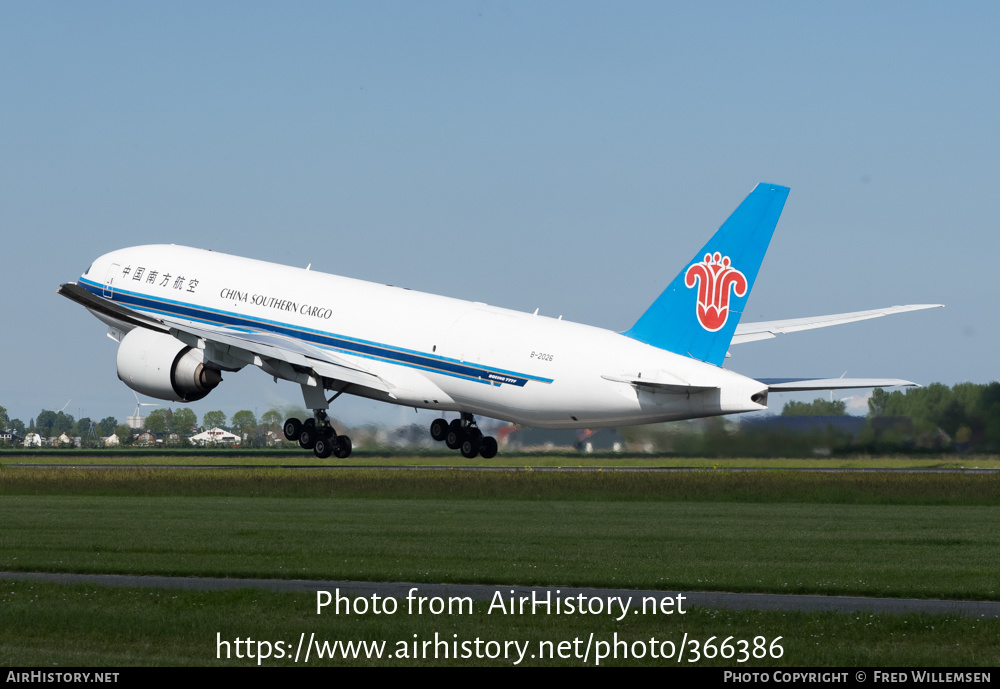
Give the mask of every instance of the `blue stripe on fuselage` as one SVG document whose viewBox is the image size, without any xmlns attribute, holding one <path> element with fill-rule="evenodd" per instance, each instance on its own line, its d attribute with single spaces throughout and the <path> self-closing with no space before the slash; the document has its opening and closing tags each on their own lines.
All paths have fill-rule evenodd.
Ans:
<svg viewBox="0 0 1000 689">
<path fill-rule="evenodd" d="M 502 369 L 473 366 L 455 360 L 373 342 L 323 332 L 276 321 L 246 317 L 235 313 L 205 307 L 193 306 L 185 302 L 151 297 L 115 287 L 110 299 L 104 295 L 105 286 L 82 278 L 79 284 L 97 297 L 132 306 L 147 312 L 182 318 L 210 325 L 219 325 L 249 333 L 260 331 L 288 336 L 328 349 L 362 357 L 493 385 L 507 384 L 522 387 L 529 381 L 551 383 L 552 379 L 528 375 Z"/>
</svg>

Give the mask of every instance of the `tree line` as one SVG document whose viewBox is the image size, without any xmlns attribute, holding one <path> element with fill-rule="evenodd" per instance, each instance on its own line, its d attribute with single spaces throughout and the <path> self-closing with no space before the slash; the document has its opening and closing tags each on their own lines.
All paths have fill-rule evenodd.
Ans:
<svg viewBox="0 0 1000 689">
<path fill-rule="evenodd" d="M 1000 382 L 978 384 L 965 382 L 949 387 L 938 382 L 924 387 L 889 392 L 876 387 L 868 401 L 867 423 L 857 439 L 860 444 L 899 450 L 916 447 L 996 452 L 1000 450 Z M 818 399 L 811 403 L 788 402 L 783 409 L 782 416 L 834 416 L 847 415 L 844 402 Z"/>
<path fill-rule="evenodd" d="M 231 419 L 221 410 L 206 412 L 199 427 L 197 414 L 189 408 L 183 407 L 173 410 L 169 408 L 153 410 L 144 418 L 144 429 L 133 429 L 109 416 L 98 421 L 86 416 L 76 420 L 73 415 L 61 411 L 43 410 L 26 424 L 20 419 L 10 418 L 6 408 L 0 406 L 0 430 L 11 430 L 23 439 L 29 434 L 37 434 L 43 438 L 57 438 L 65 435 L 69 438 L 80 438 L 81 445 L 87 447 L 103 446 L 105 438 L 115 434 L 120 444 L 130 445 L 143 430 L 160 437 L 176 434 L 181 443 L 202 430 L 218 428 L 234 433 L 253 446 L 266 444 L 266 433 L 271 432 L 280 432 L 284 417 L 278 410 L 270 410 L 261 415 L 259 420 L 251 410 L 241 410 L 233 414 Z"/>
<path fill-rule="evenodd" d="M 813 454 L 818 446 L 836 453 L 875 453 L 923 451 L 1000 452 L 1000 381 L 986 384 L 962 383 L 950 387 L 939 383 L 889 392 L 876 387 L 868 402 L 869 413 L 855 433 L 842 427 L 813 425 L 803 432 L 761 423 L 738 423 L 719 417 L 691 424 L 684 422 L 625 428 L 625 437 L 632 445 L 647 443 L 656 450 L 682 454 L 718 456 L 764 456 Z M 199 427 L 197 415 L 188 408 L 154 410 L 145 418 L 145 430 L 162 437 L 175 432 L 182 442 L 200 430 L 218 427 L 240 436 L 246 446 L 265 446 L 268 432 L 280 434 L 284 416 L 297 414 L 270 410 L 258 417 L 250 410 L 237 411 L 231 419 L 221 410 L 206 412 Z M 43 410 L 26 425 L 18 419 L 9 419 L 6 409 L 0 405 L 0 429 L 11 429 L 21 437 L 34 432 L 45 438 L 62 436 L 79 437 L 84 446 L 99 446 L 108 435 L 117 435 L 120 443 L 130 445 L 138 432 L 119 423 L 113 416 L 93 422 L 88 416 L 78 420 L 62 411 Z M 847 417 L 845 402 L 817 399 L 812 402 L 787 402 L 781 416 Z"/>
<path fill-rule="evenodd" d="M 864 417 L 848 417 L 845 401 L 817 399 L 812 402 L 790 401 L 783 406 L 780 419 L 769 417 L 738 423 L 731 418 L 717 417 L 695 421 L 625 428 L 625 439 L 633 446 L 644 444 L 656 451 L 688 456 L 735 457 L 815 456 L 819 454 L 867 454 L 945 452 L 1000 453 L 1000 381 L 986 384 L 963 383 L 952 386 L 936 383 L 923 387 L 889 392 L 876 387 L 868 402 L 868 414 Z M 793 422 L 797 416 L 805 423 L 781 423 L 785 418 Z M 841 417 L 850 423 L 836 423 Z M 813 417 L 812 423 L 801 417 Z"/>
<path fill-rule="evenodd" d="M 1000 452 L 1000 381 L 987 384 L 962 383 L 949 387 L 940 383 L 888 393 L 877 388 L 869 400 L 869 427 L 862 440 L 876 447 L 905 447 L 911 445 L 953 447 L 957 449 L 981 452 Z"/>
</svg>

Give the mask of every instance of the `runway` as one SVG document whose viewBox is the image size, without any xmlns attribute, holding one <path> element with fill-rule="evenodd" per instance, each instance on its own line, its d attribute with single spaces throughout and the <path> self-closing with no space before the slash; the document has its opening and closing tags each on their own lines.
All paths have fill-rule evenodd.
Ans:
<svg viewBox="0 0 1000 689">
<path fill-rule="evenodd" d="M 1 465 L 6 468 L 95 469 L 119 469 L 123 468 L 142 469 L 238 470 L 271 469 L 329 471 L 361 470 L 410 471 L 527 472 L 601 472 L 656 473 L 709 472 L 717 471 L 732 472 L 786 472 L 843 474 L 848 473 L 927 474 L 1000 474 L 1000 468 L 839 468 L 791 467 L 785 468 L 755 467 L 642 467 L 609 465 L 599 466 L 534 466 L 528 465 L 506 466 L 428 465 L 316 465 L 282 464 L 93 464 L 11 463 Z"/>
<path fill-rule="evenodd" d="M 633 612 L 638 611 L 644 599 L 655 601 L 671 598 L 685 609 L 689 607 L 736 610 L 819 612 L 957 615 L 967 617 L 1000 618 L 1000 602 L 986 601 L 911 599 L 810 595 L 718 592 L 690 592 L 564 587 L 527 587 L 521 586 L 301 580 L 277 579 L 255 579 L 44 573 L 0 572 L 0 581 L 34 581 L 64 584 L 88 584 L 112 587 L 138 587 L 211 591 L 247 588 L 283 592 L 340 591 L 340 595 L 392 597 L 404 600 L 412 589 L 417 589 L 413 596 L 463 597 L 490 602 L 498 591 L 506 601 L 512 595 L 545 598 L 546 594 L 563 599 L 576 597 L 627 600 L 631 598 Z"/>
</svg>

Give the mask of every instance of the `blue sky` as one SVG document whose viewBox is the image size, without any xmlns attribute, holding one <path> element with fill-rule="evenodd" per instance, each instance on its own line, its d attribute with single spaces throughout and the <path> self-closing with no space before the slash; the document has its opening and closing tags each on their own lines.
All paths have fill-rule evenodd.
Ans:
<svg viewBox="0 0 1000 689">
<path fill-rule="evenodd" d="M 0 283 L 4 296 L 0 404 L 26 422 L 44 407 L 97 418 L 131 414 L 134 396 L 115 376 L 115 347 L 96 318 L 54 293 L 59 284 L 76 279 L 96 255 L 145 242 L 186 244 L 530 311 L 626 330 L 759 180 L 792 187 L 744 320 L 788 318 L 908 303 L 944 303 L 948 307 L 734 347 L 728 367 L 755 376 L 890 376 L 925 382 L 994 381 L 999 326 L 995 304 L 1000 144 L 1000 7 L 995 3 L 602 3 L 575 2 L 140 3 L 0 3 Z M 197 414 L 300 403 L 297 388 L 246 369 L 193 407 Z M 370 402 L 340 400 L 335 411 L 349 423 L 426 421 L 423 415 Z"/>
</svg>

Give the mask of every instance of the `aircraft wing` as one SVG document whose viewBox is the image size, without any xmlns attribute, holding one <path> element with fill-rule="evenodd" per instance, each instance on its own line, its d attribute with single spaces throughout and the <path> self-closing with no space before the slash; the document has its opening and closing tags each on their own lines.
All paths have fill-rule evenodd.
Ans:
<svg viewBox="0 0 1000 689">
<path fill-rule="evenodd" d="M 250 363 L 272 375 L 297 382 L 315 385 L 319 377 L 329 378 L 350 385 L 356 385 L 391 394 L 392 385 L 370 371 L 329 351 L 290 337 L 262 330 L 233 329 L 202 323 L 197 325 L 163 316 L 151 317 L 119 304 L 102 299 L 73 283 L 66 283 L 57 292 L 93 311 L 131 325 L 169 333 L 192 348 L 205 350 L 208 357 L 234 370 Z"/>
<path fill-rule="evenodd" d="M 880 317 L 897 313 L 933 308 L 944 307 L 940 304 L 916 304 L 914 305 L 899 305 L 885 308 L 854 312 L 812 317 L 750 323 L 741 323 L 737 326 L 731 345 L 772 338 L 782 334 L 837 325 Z"/>
<path fill-rule="evenodd" d="M 758 382 L 767 385 L 770 392 L 789 392 L 819 390 L 908 386 L 916 386 L 916 383 L 899 379 L 854 378 L 811 379 L 797 378 L 758 378 Z"/>
<path fill-rule="evenodd" d="M 208 325 L 194 326 L 167 318 L 162 318 L 175 338 L 195 348 L 206 348 L 201 342 L 212 343 L 229 355 L 243 362 L 255 365 L 272 375 L 297 382 L 306 383 L 309 376 L 315 378 L 320 376 L 389 393 L 392 386 L 375 374 L 326 350 L 295 339 L 269 332 L 256 330 L 234 330 Z"/>
</svg>

